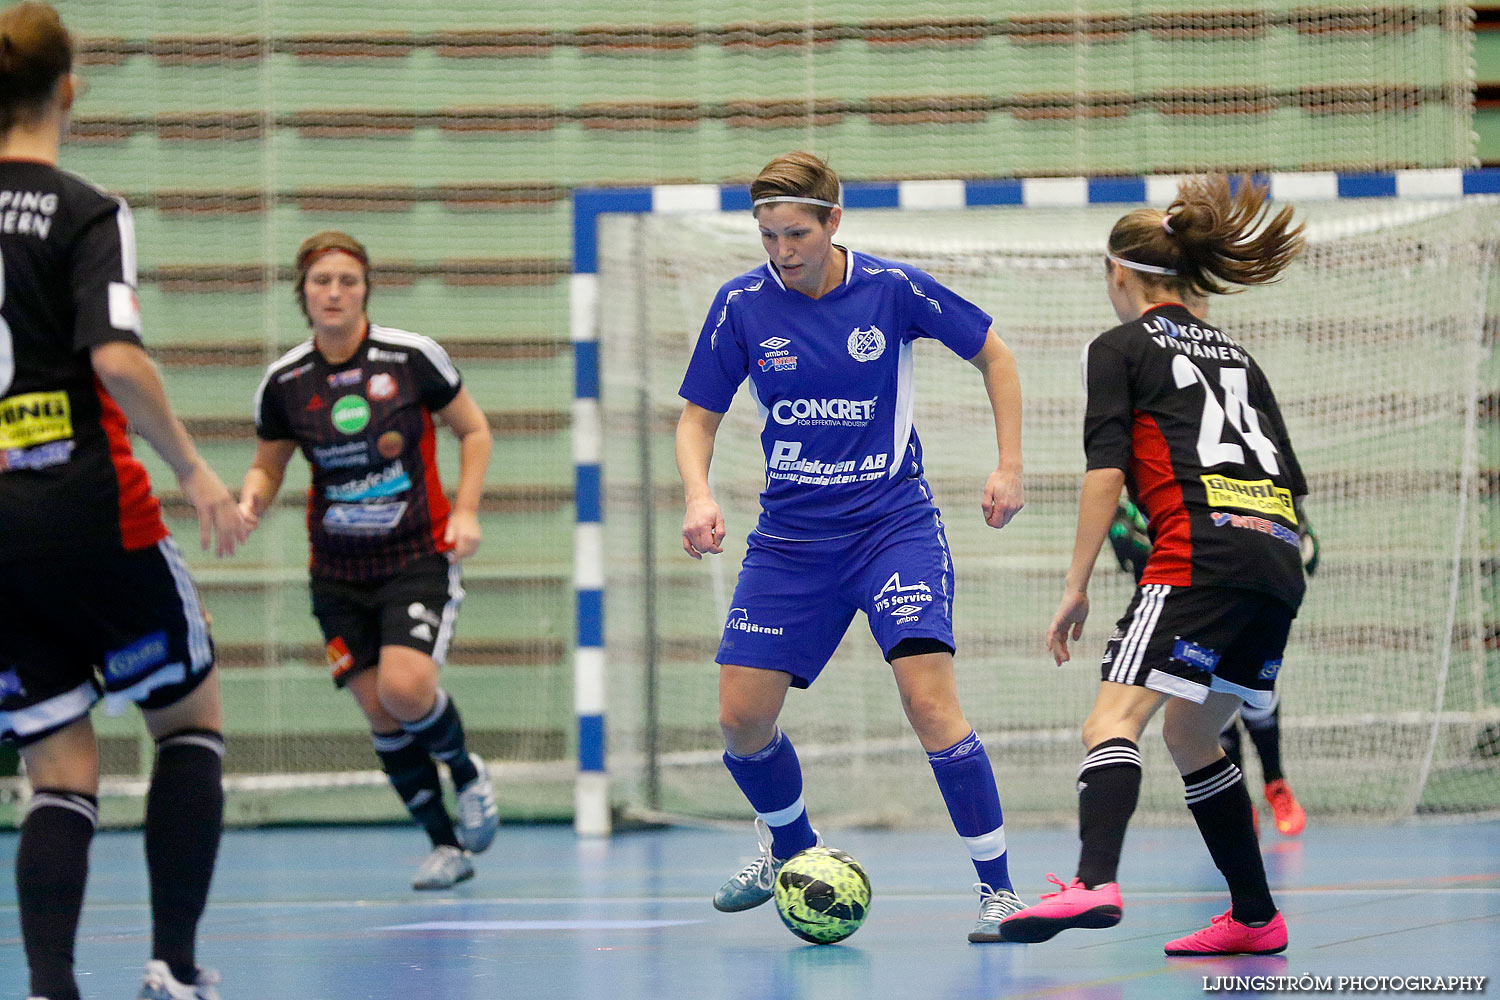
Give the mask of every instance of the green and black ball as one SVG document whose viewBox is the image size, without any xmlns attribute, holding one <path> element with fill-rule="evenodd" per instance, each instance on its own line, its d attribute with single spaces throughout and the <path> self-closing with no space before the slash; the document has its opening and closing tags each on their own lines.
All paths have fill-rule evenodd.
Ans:
<svg viewBox="0 0 1500 1000">
<path fill-rule="evenodd" d="M 848 938 L 861 926 L 868 913 L 872 896 L 870 881 L 862 866 L 846 852 L 833 848 L 819 846 L 802 851 L 785 862 L 777 876 L 774 887 L 774 901 L 783 923 L 798 937 L 817 944 L 829 944 Z"/>
</svg>

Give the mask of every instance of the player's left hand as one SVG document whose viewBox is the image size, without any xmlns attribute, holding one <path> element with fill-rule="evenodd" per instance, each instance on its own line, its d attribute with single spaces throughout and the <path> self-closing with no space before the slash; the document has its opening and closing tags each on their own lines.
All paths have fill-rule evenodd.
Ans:
<svg viewBox="0 0 1500 1000">
<path fill-rule="evenodd" d="M 990 527 L 1003 528 L 1024 506 L 1024 490 L 1019 473 L 996 468 L 988 478 L 985 484 L 981 506 L 985 521 Z"/>
<path fill-rule="evenodd" d="M 1058 667 L 1071 659 L 1067 644 L 1070 637 L 1074 642 L 1081 638 L 1082 630 L 1089 613 L 1089 605 L 1087 593 L 1069 588 L 1063 596 L 1046 634 L 1046 644 Z"/>
<path fill-rule="evenodd" d="M 449 552 L 449 558 L 456 563 L 473 555 L 479 547 L 481 540 L 481 530 L 476 514 L 454 511 L 450 515 L 444 537 L 445 543 L 454 546 Z"/>
</svg>

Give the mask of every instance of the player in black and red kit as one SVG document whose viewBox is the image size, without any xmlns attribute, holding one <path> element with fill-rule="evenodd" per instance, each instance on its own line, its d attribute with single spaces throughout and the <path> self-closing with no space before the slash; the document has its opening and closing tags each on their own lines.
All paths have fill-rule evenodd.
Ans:
<svg viewBox="0 0 1500 1000">
<path fill-rule="evenodd" d="M 307 238 L 297 252 L 297 297 L 314 335 L 271 365 L 255 396 L 258 447 L 241 492 L 241 510 L 255 524 L 276 496 L 292 453 L 300 449 L 313 469 L 308 508 L 312 609 L 322 629 L 334 683 L 349 690 L 370 723 L 375 750 L 393 786 L 434 845 L 412 884 L 419 889 L 445 889 L 474 875 L 470 854 L 487 849 L 499 823 L 493 789 L 483 759 L 467 750 L 457 706 L 437 682 L 463 595 L 458 564 L 477 549 L 481 538 L 477 512 L 492 441 L 488 424 L 444 349 L 428 337 L 370 324 L 366 313 L 370 289 L 368 256 L 362 244 L 346 234 L 329 231 Z M 451 509 L 442 489 L 436 461 L 435 419 L 446 423 L 460 440 L 460 483 Z M 447 813 L 435 761 L 447 765 L 458 793 L 459 829 Z"/>
<path fill-rule="evenodd" d="M 1240 712 L 1228 720 L 1220 735 L 1220 742 L 1234 767 L 1243 769 L 1241 727 L 1247 732 L 1260 760 L 1266 799 L 1272 810 L 1274 827 L 1284 836 L 1299 836 L 1306 826 L 1306 814 L 1291 788 L 1281 768 L 1280 699 L 1278 691 L 1269 707 L 1242 706 Z M 1122 497 L 1109 530 L 1109 540 L 1122 571 L 1132 573 L 1139 584 L 1152 548 L 1147 520 L 1136 506 Z M 1299 504 L 1296 509 L 1300 556 L 1306 575 L 1313 576 L 1319 563 L 1319 542 L 1305 511 Z M 1187 295 L 1182 303 L 1200 320 L 1206 319 L 1208 304 L 1203 296 Z M 1252 807 L 1252 817 L 1258 829 L 1258 815 Z"/>
<path fill-rule="evenodd" d="M 1125 830 L 1138 798 L 1142 770 L 1137 742 L 1147 722 L 1165 703 L 1163 737 L 1185 783 L 1187 804 L 1231 892 L 1232 908 L 1204 929 L 1166 944 L 1167 955 L 1271 954 L 1287 947 L 1286 926 L 1270 895 L 1242 776 L 1219 745 L 1219 731 L 1241 704 L 1269 708 L 1288 633 L 1305 590 L 1295 503 L 1308 491 L 1268 381 L 1245 347 L 1183 306 L 1184 300 L 1274 280 L 1302 248 L 1301 227 L 1292 228 L 1290 207 L 1270 215 L 1266 188 L 1244 178 L 1234 193 L 1225 176 L 1185 180 L 1167 212 L 1141 208 L 1119 219 L 1108 237 L 1107 292 L 1121 324 L 1092 341 L 1085 356 L 1087 465 L 1074 548 L 1063 597 L 1046 635 L 1057 664 L 1069 660 L 1068 639 L 1078 640 L 1088 613 L 1087 583 L 1112 521 L 1122 485 L 1148 518 L 1152 549 L 1134 598 L 1106 646 L 1099 695 L 1082 731 L 1087 753 L 1078 776 L 1081 850 L 1077 876 L 1035 906 L 1001 922 L 1004 940 L 1040 942 L 1069 927 L 1108 928 L 1121 919 L 1122 903 L 1116 876 Z"/>
<path fill-rule="evenodd" d="M 0 12 L 0 462 L 0 738 L 18 744 L 33 790 L 14 860 L 20 920 L 34 1000 L 78 1000 L 73 953 L 98 809 L 99 755 L 88 712 L 98 700 L 138 703 L 158 750 L 146 804 L 145 835 L 153 930 L 152 955 L 139 996 L 145 1000 L 218 1000 L 217 974 L 195 965 L 195 933 L 205 905 L 222 829 L 222 714 L 208 625 L 183 557 L 165 527 L 144 468 L 132 455 L 126 426 L 140 434 L 174 471 L 184 496 L 198 511 L 202 546 L 229 555 L 249 532 L 228 490 L 202 459 L 166 400 L 159 374 L 141 346 L 133 223 L 126 203 L 57 168 L 60 139 L 75 96 L 71 39 L 51 6 L 26 2 Z"/>
</svg>

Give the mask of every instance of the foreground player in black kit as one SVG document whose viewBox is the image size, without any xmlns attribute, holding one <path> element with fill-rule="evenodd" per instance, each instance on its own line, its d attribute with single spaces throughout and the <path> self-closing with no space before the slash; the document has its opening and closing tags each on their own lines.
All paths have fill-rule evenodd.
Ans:
<svg viewBox="0 0 1500 1000">
<path fill-rule="evenodd" d="M 486 850 L 495 836 L 499 816 L 484 760 L 468 751 L 457 706 L 437 682 L 463 594 L 459 566 L 481 543 L 477 512 L 491 446 L 490 427 L 443 348 L 426 337 L 369 323 L 369 260 L 364 246 L 346 233 L 328 231 L 307 238 L 297 252 L 297 299 L 314 335 L 272 364 L 254 397 L 258 447 L 242 488 L 241 509 L 254 525 L 275 498 L 292 454 L 301 448 L 314 474 L 308 500 L 312 607 L 324 635 L 334 683 L 349 690 L 370 723 L 375 750 L 390 781 L 434 846 L 412 883 L 416 889 L 443 889 L 474 876 L 470 853 Z M 451 512 L 438 475 L 433 418 L 445 422 L 460 440 L 460 482 Z M 456 830 L 444 804 L 436 761 L 447 765 L 458 793 L 460 824 Z"/>
<path fill-rule="evenodd" d="M 199 519 L 201 545 L 228 556 L 249 532 L 228 490 L 202 459 L 168 403 L 158 372 L 141 346 L 133 223 L 126 203 L 57 168 L 60 141 L 75 95 L 71 39 L 51 6 L 28 2 L 0 11 L 0 472 L 0 736 L 19 745 L 34 792 L 22 827 L 15 863 L 20 922 L 34 1000 L 78 1000 L 74 947 L 98 810 L 99 755 L 88 712 L 98 700 L 138 703 L 158 750 L 146 802 L 145 843 L 151 894 L 152 948 L 140 1000 L 218 1000 L 218 974 L 195 965 L 195 933 L 206 902 L 222 828 L 222 715 L 208 624 L 183 558 L 165 527 L 145 469 L 132 455 L 126 423 L 166 461 Z"/>
<path fill-rule="evenodd" d="M 1122 324 L 1094 339 L 1086 354 L 1085 476 L 1073 554 L 1063 597 L 1045 638 L 1058 665 L 1069 660 L 1068 639 L 1078 640 L 1088 613 L 1087 585 L 1123 485 L 1148 518 L 1152 549 L 1134 598 L 1106 646 L 1097 701 L 1082 729 L 1087 753 L 1078 777 L 1082 846 L 1077 877 L 1000 925 L 1004 940 L 1040 942 L 1069 927 L 1106 928 L 1121 920 L 1122 904 L 1116 874 L 1124 836 L 1141 784 L 1138 738 L 1150 717 L 1165 704 L 1164 739 L 1184 781 L 1187 803 L 1214 860 L 1229 885 L 1233 907 L 1204 929 L 1165 944 L 1167 955 L 1270 954 L 1286 948 L 1287 931 L 1268 889 L 1242 776 L 1219 745 L 1219 731 L 1241 704 L 1269 708 L 1288 632 L 1305 590 L 1294 507 L 1307 488 L 1268 381 L 1244 346 L 1186 309 L 1183 300 L 1274 280 L 1304 245 L 1287 207 L 1268 218 L 1267 190 L 1245 178 L 1233 195 L 1227 177 L 1185 180 L 1167 212 L 1139 209 L 1119 219 L 1109 236 L 1106 275 L 1109 298 Z"/>
</svg>

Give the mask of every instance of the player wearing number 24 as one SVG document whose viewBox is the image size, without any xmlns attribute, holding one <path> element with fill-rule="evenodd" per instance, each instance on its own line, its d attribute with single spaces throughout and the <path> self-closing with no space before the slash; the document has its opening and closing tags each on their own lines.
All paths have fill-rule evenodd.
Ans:
<svg viewBox="0 0 1500 1000">
<path fill-rule="evenodd" d="M 1153 547 L 1133 599 L 1105 647 L 1098 696 L 1081 733 L 1087 752 L 1078 777 L 1081 851 L 1076 878 L 1032 907 L 1001 922 L 1003 940 L 1040 942 L 1069 927 L 1109 927 L 1121 920 L 1122 904 L 1116 873 L 1126 827 L 1136 804 L 1142 775 L 1137 740 L 1151 716 L 1165 705 L 1164 739 L 1184 782 L 1186 802 L 1230 891 L 1232 908 L 1202 930 L 1165 944 L 1167 955 L 1275 953 L 1287 947 L 1286 926 L 1270 895 L 1242 775 L 1220 747 L 1219 730 L 1241 705 L 1270 708 L 1290 626 L 1305 592 L 1298 533 L 1297 501 L 1308 491 L 1268 380 L 1244 346 L 1188 309 L 1184 301 L 1274 280 L 1302 249 L 1301 226 L 1293 228 L 1290 206 L 1270 215 L 1267 189 L 1243 177 L 1235 191 L 1224 175 L 1185 180 L 1166 212 L 1142 208 L 1120 218 L 1109 236 L 1105 275 L 1108 297 L 1122 324 L 1096 338 L 1086 350 L 1085 474 L 1072 561 L 1046 643 L 1059 666 L 1070 658 L 1068 640 L 1079 640 L 1089 611 L 1087 585 L 1123 485 L 1146 516 Z"/>
<path fill-rule="evenodd" d="M 145 812 L 146 863 L 151 889 L 151 953 L 139 996 L 145 1000 L 218 1000 L 217 974 L 196 965 L 195 933 L 207 899 L 222 827 L 222 710 L 208 622 L 183 556 L 168 532 L 145 469 L 133 455 L 127 424 L 165 461 L 197 515 L 201 546 L 229 556 L 249 531 L 229 491 L 202 458 L 169 404 L 159 373 L 142 346 L 133 221 L 127 203 L 58 168 L 60 145 L 80 83 L 72 73 L 74 42 L 52 6 L 23 2 L 0 11 L 0 556 L 0 737 L 19 746 L 33 791 L 14 856 L 19 917 L 33 1000 L 78 1000 L 74 948 L 98 812 L 99 754 L 89 711 L 103 696 L 112 707 L 138 704 L 156 747 Z M 0 948 L 0 962 L 14 963 L 9 942 Z"/>
</svg>

